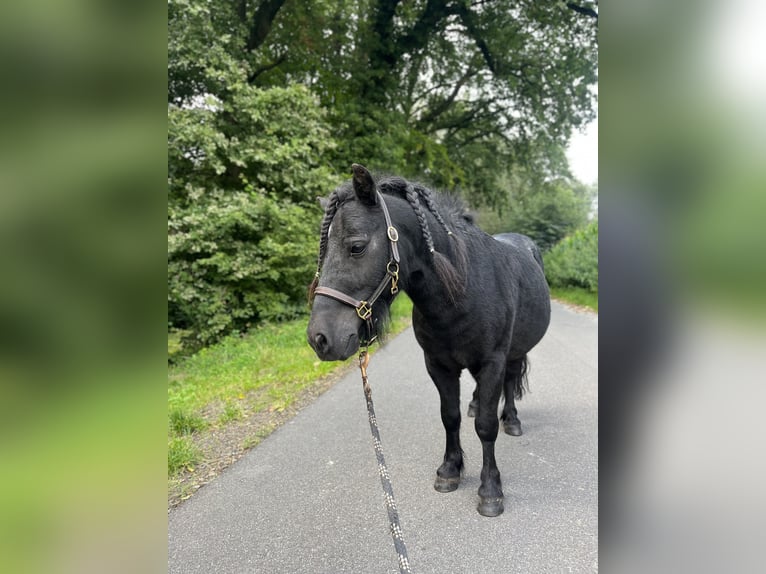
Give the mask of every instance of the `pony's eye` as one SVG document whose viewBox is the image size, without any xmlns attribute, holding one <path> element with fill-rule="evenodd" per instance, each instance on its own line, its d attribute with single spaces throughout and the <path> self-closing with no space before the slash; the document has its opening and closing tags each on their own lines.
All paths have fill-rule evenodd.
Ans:
<svg viewBox="0 0 766 574">
<path fill-rule="evenodd" d="M 367 247 L 365 243 L 356 242 L 351 245 L 351 255 L 357 257 L 362 256 L 365 252 Z"/>
</svg>

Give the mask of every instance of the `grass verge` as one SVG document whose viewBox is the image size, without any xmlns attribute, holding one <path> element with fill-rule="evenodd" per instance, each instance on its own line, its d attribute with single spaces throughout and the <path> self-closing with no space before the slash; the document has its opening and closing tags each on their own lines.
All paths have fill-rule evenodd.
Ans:
<svg viewBox="0 0 766 574">
<path fill-rule="evenodd" d="M 307 318 L 280 324 L 260 327 L 247 334 L 231 336 L 217 344 L 168 367 L 168 501 L 171 506 L 192 495 L 194 491 L 262 440 L 325 390 L 357 360 L 353 357 L 343 362 L 320 362 L 306 342 L 305 333 Z M 395 335 L 410 324 L 412 302 L 402 293 L 392 306 L 390 333 Z"/>
<path fill-rule="evenodd" d="M 580 287 L 550 287 L 551 297 L 580 307 L 584 307 L 593 311 L 598 312 L 598 294 Z"/>
</svg>

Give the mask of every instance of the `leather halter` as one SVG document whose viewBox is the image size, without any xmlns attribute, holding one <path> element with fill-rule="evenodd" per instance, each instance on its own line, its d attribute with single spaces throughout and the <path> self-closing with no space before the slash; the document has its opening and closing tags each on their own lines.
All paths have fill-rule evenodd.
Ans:
<svg viewBox="0 0 766 574">
<path fill-rule="evenodd" d="M 376 196 L 382 208 L 386 222 L 390 251 L 390 259 L 386 266 L 386 274 L 370 297 L 365 300 L 358 300 L 333 288 L 321 286 L 315 287 L 314 295 L 323 295 L 341 302 L 355 308 L 358 316 L 366 323 L 368 332 L 368 339 L 362 342 L 363 345 L 368 345 L 374 341 L 377 336 L 372 316 L 372 307 L 385 290 L 390 282 L 390 293 L 395 296 L 398 292 L 399 268 L 398 233 L 397 229 L 393 226 L 388 209 L 382 194 L 376 190 Z"/>
</svg>

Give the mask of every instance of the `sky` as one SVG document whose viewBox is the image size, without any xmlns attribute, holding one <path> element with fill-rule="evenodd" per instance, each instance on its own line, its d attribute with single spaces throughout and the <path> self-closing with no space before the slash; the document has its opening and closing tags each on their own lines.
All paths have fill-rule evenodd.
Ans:
<svg viewBox="0 0 766 574">
<path fill-rule="evenodd" d="M 586 126 L 582 132 L 576 131 L 573 133 L 566 153 L 573 175 L 582 182 L 588 184 L 596 184 L 598 180 L 598 118 Z"/>
</svg>

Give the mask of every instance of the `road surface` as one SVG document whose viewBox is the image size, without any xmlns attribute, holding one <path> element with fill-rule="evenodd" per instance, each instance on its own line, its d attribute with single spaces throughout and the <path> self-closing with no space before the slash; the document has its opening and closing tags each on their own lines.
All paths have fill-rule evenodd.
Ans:
<svg viewBox="0 0 766 574">
<path fill-rule="evenodd" d="M 444 434 L 440 419 L 438 393 L 426 373 L 422 356 L 411 329 L 393 339 L 372 357 L 369 374 L 378 422 L 413 572 L 417 573 L 589 573 L 598 571 L 597 539 L 598 513 L 597 470 L 597 315 L 576 312 L 554 302 L 550 330 L 530 355 L 530 392 L 517 404 L 525 435 L 513 438 L 501 432 L 496 445 L 496 457 L 504 485 L 505 511 L 499 518 L 483 518 L 476 510 L 482 450 L 471 420 L 464 416 L 461 434 L 467 466 L 459 490 L 444 495 L 433 490 L 434 475 L 443 454 Z M 168 557 L 170 574 L 258 573 L 363 574 L 399 572 L 388 525 L 358 369 L 353 370 L 320 398 L 188 500 L 168 513 Z M 474 383 L 467 371 L 462 378 L 462 413 L 466 411 Z"/>
</svg>

